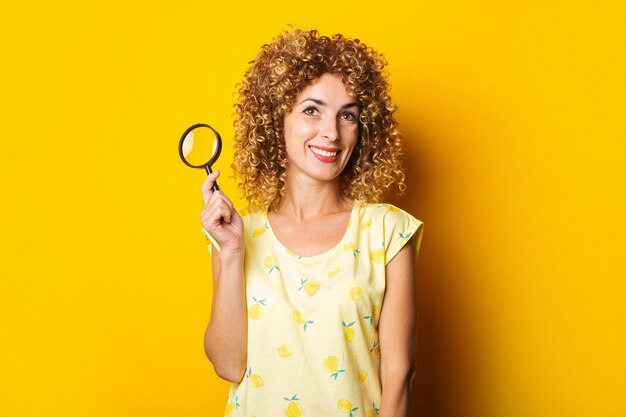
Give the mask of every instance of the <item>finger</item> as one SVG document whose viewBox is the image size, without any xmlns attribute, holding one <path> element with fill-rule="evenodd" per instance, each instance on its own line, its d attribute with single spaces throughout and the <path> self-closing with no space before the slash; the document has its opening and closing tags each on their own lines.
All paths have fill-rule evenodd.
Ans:
<svg viewBox="0 0 626 417">
<path fill-rule="evenodd" d="M 211 227 L 215 227 L 223 221 L 226 223 L 230 223 L 233 215 L 232 210 L 226 202 L 220 199 L 217 200 L 209 201 L 208 206 L 202 211 L 201 217 L 203 224 Z"/>
<path fill-rule="evenodd" d="M 231 200 L 220 190 L 216 191 L 214 191 L 210 197 L 209 202 L 208 201 L 207 205 L 215 204 L 218 204 L 218 202 L 222 202 L 225 203 L 234 213 L 235 209 L 234 206 Z"/>
<path fill-rule="evenodd" d="M 204 205 L 206 206 L 213 192 L 212 188 L 216 180 L 220 174 L 219 170 L 217 170 L 207 176 L 202 186 L 201 187 L 201 191 L 203 199 Z"/>
<path fill-rule="evenodd" d="M 209 230 L 218 230 L 222 228 L 224 224 L 230 223 L 231 219 L 231 215 L 230 210 L 224 207 L 217 207 L 211 211 L 204 223 Z"/>
</svg>

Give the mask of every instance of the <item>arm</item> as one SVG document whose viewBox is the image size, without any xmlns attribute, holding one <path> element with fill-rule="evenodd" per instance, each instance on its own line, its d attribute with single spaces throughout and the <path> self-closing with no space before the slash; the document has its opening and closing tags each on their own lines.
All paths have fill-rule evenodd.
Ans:
<svg viewBox="0 0 626 417">
<path fill-rule="evenodd" d="M 245 248 L 243 238 L 243 225 L 241 217 L 234 209 L 229 199 L 220 191 L 213 192 L 211 188 L 219 173 L 217 171 L 207 177 L 202 189 L 205 206 L 201 216 L 203 225 L 219 245 L 219 251 L 212 245 L 213 296 L 211 316 L 205 332 L 204 341 L 205 352 L 212 364 L 218 376 L 231 382 L 237 382 L 241 380 L 245 371 L 247 356 L 247 309 L 245 293 L 245 282 L 243 269 Z"/>
<path fill-rule="evenodd" d="M 386 288 L 379 323 L 379 340 L 381 352 L 381 364 L 382 396 L 379 417 L 407 417 L 410 411 L 411 395 L 416 371 L 415 366 L 416 300 L 415 267 L 414 242 L 408 242 L 386 266 Z"/>
</svg>

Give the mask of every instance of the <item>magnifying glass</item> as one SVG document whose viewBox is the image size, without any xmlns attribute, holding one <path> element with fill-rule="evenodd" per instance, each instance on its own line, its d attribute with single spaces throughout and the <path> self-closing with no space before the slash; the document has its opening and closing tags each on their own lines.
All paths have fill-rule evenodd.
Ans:
<svg viewBox="0 0 626 417">
<path fill-rule="evenodd" d="M 182 161 L 188 166 L 194 168 L 205 168 L 208 174 L 212 173 L 211 167 L 216 161 L 221 153 L 222 145 L 221 137 L 217 131 L 207 124 L 199 123 L 191 126 L 184 132 L 179 142 L 179 154 Z M 220 190 L 216 181 L 212 189 L 215 191 Z"/>
</svg>

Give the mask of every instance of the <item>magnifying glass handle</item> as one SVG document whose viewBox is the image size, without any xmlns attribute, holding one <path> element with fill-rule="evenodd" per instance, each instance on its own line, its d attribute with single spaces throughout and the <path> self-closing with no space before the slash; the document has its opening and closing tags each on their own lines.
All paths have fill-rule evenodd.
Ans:
<svg viewBox="0 0 626 417">
<path fill-rule="evenodd" d="M 220 189 L 216 181 L 215 181 L 213 186 L 212 189 L 214 191 L 219 191 Z M 209 165 L 205 166 L 206 172 L 207 170 L 207 175 L 211 174 L 212 172 L 212 171 Z"/>
</svg>

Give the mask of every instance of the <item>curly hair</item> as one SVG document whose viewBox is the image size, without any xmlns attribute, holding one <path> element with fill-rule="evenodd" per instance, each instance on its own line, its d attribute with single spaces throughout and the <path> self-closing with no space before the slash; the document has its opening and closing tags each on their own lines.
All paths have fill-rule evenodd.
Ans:
<svg viewBox="0 0 626 417">
<path fill-rule="evenodd" d="M 402 156 L 401 138 L 394 115 L 396 108 L 389 95 L 388 73 L 383 68 L 388 64 L 383 56 L 357 39 L 349 39 L 338 33 L 330 37 L 322 36 L 315 30 L 306 31 L 295 29 L 282 33 L 269 44 L 265 44 L 256 58 L 251 62 L 242 82 L 237 87 L 237 101 L 235 105 L 234 137 L 235 157 L 232 166 L 238 186 L 252 208 L 275 208 L 286 192 L 286 179 L 287 158 L 283 130 L 284 115 L 290 111 L 299 92 L 326 72 L 340 74 L 348 94 L 356 98 L 360 109 L 359 122 L 359 137 L 351 158 L 339 177 L 340 190 L 349 198 L 369 202 L 376 202 L 395 184 L 401 194 L 405 189 Z"/>
</svg>

